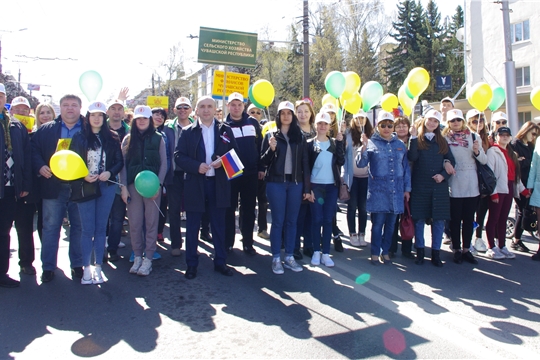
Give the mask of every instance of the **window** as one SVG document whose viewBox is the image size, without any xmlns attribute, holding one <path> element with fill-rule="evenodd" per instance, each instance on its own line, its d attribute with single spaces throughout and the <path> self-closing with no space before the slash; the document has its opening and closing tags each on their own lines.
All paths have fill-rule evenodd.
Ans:
<svg viewBox="0 0 540 360">
<path fill-rule="evenodd" d="M 511 25 L 511 42 L 514 43 L 522 41 L 529 40 L 530 38 L 529 24 L 529 20 L 525 20 L 525 21 Z"/>
<path fill-rule="evenodd" d="M 516 86 L 518 87 L 525 86 L 529 86 L 531 85 L 530 78 L 530 66 L 526 66 L 528 67 L 516 68 Z"/>
<path fill-rule="evenodd" d="M 525 122 L 530 121 L 531 121 L 532 117 L 532 116 L 531 112 L 518 112 L 518 125 L 521 127 Z"/>
</svg>

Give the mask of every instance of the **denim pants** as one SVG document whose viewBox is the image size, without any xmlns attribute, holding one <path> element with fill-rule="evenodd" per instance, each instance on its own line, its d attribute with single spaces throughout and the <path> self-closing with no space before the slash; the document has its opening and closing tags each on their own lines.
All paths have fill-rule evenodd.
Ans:
<svg viewBox="0 0 540 360">
<path fill-rule="evenodd" d="M 371 243 L 371 255 L 379 256 L 382 250 L 382 255 L 387 255 L 392 242 L 392 239 L 394 228 L 398 214 L 390 213 L 371 213 L 372 228 Z"/>
<path fill-rule="evenodd" d="M 366 205 L 367 199 L 368 177 L 364 178 L 354 177 L 350 192 L 350 197 L 347 208 L 347 219 L 349 234 L 365 234 L 365 232 L 367 221 L 367 216 Z M 358 208 L 358 233 L 356 230 L 356 211 Z"/>
<path fill-rule="evenodd" d="M 115 193 L 110 213 L 108 238 L 107 242 L 108 246 L 107 249 L 108 253 L 113 254 L 117 254 L 118 246 L 120 242 L 123 228 L 123 223 L 125 218 L 126 212 L 126 205 L 122 199 L 121 195 Z"/>
<path fill-rule="evenodd" d="M 95 256 L 95 261 L 98 266 L 102 264 L 105 245 L 107 222 L 112 206 L 114 199 L 117 185 L 108 185 L 108 182 L 100 182 L 100 186 L 101 196 L 96 199 L 84 202 L 78 203 L 78 207 L 82 226 L 81 243 L 81 247 L 83 262 L 83 266 L 87 267 L 91 265 L 92 252 Z"/>
<path fill-rule="evenodd" d="M 433 220 L 431 227 L 432 240 L 431 249 L 434 250 L 440 250 L 442 239 L 443 234 L 445 226 L 445 220 Z M 425 246 L 424 232 L 425 220 L 424 219 L 420 220 L 414 220 L 415 228 L 415 248 L 417 249 L 426 247 Z"/>
<path fill-rule="evenodd" d="M 70 223 L 69 234 L 69 255 L 71 268 L 83 267 L 80 238 L 81 240 L 81 222 L 78 209 L 77 204 L 69 201 L 71 190 L 70 184 L 62 183 L 58 197 L 55 199 L 43 199 L 43 234 L 41 254 L 42 268 L 45 271 L 53 271 L 56 269 L 60 235 L 63 219 L 67 210 Z"/>
<path fill-rule="evenodd" d="M 291 182 L 267 182 L 267 195 L 271 211 L 272 221 L 270 236 L 271 246 L 271 250 L 273 257 L 280 257 L 281 249 L 282 235 L 285 245 L 285 255 L 292 256 L 294 250 L 297 227 L 297 221 L 302 198 L 303 184 Z"/>
<path fill-rule="evenodd" d="M 314 251 L 321 251 L 321 239 L 323 244 L 322 249 L 323 254 L 329 254 L 332 235 L 332 220 L 336 213 L 336 206 L 338 195 L 338 188 L 333 184 L 317 184 L 311 183 L 311 189 L 315 196 L 315 200 L 314 203 L 310 204 L 312 216 L 312 224 L 313 246 Z M 321 235 L 321 227 L 322 229 L 322 238 Z"/>
</svg>

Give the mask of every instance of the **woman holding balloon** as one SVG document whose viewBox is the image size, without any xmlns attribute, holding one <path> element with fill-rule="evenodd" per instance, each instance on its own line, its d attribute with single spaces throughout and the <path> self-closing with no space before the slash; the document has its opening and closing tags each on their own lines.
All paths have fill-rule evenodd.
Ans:
<svg viewBox="0 0 540 360">
<path fill-rule="evenodd" d="M 104 103 L 98 101 L 91 104 L 84 119 L 81 132 L 75 134 L 70 145 L 70 149 L 77 153 L 84 161 L 88 169 L 88 175 L 82 180 L 91 183 L 98 182 L 101 195 L 95 199 L 77 203 L 82 224 L 81 247 L 84 271 L 80 284 L 98 284 L 103 283 L 102 264 L 105 247 L 106 231 L 108 219 L 116 191 L 117 185 L 107 180 L 115 177 L 123 167 L 123 159 L 117 134 L 109 129 L 106 121 L 107 117 L 106 112 L 107 108 Z M 94 272 L 92 272 L 91 265 L 92 254 L 94 254 L 95 264 Z"/>
<path fill-rule="evenodd" d="M 159 207 L 161 188 L 167 172 L 167 159 L 165 143 L 161 135 L 156 132 L 153 121 L 150 107 L 140 105 L 135 108 L 130 132 L 124 139 L 122 145 L 122 151 L 124 158 L 124 167 L 120 174 L 120 181 L 122 185 L 122 198 L 127 205 L 132 246 L 134 253 L 134 263 L 130 270 L 130 273 L 146 276 L 150 274 L 152 267 L 152 261 L 156 247 L 157 230 L 159 218 Z"/>
</svg>

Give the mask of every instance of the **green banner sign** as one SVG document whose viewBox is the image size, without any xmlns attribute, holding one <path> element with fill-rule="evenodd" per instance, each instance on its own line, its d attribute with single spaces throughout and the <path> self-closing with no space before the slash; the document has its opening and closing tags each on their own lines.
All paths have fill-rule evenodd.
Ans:
<svg viewBox="0 0 540 360">
<path fill-rule="evenodd" d="M 213 64 L 230 65 L 243 67 L 254 68 L 256 63 L 257 37 L 257 33 L 250 33 L 227 30 L 200 27 L 199 41 L 198 62 Z"/>
</svg>

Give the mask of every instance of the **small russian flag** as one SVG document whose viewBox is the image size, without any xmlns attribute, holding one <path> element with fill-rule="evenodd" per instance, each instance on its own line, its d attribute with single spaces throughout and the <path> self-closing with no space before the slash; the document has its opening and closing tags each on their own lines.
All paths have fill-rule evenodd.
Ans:
<svg viewBox="0 0 540 360">
<path fill-rule="evenodd" d="M 234 149 L 232 149 L 221 157 L 221 161 L 227 176 L 229 180 L 242 175 L 244 166 L 237 155 Z"/>
</svg>

